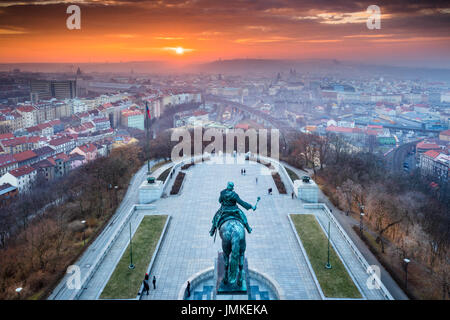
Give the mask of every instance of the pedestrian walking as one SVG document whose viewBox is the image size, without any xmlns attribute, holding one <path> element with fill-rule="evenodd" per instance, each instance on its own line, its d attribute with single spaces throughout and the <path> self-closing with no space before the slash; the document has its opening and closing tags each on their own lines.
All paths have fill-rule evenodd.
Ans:
<svg viewBox="0 0 450 320">
<path fill-rule="evenodd" d="M 157 277 L 153 276 L 153 280 L 152 281 L 154 289 L 155 291 L 156 289 L 156 278 Z"/>
<path fill-rule="evenodd" d="M 246 175 L 246 170 L 244 168 L 243 171 L 244 175 Z"/>
<path fill-rule="evenodd" d="M 292 199 L 294 199 L 294 192 L 292 192 L 291 195 Z"/>
<path fill-rule="evenodd" d="M 268 190 L 268 194 L 271 195 L 272 195 L 272 188 L 269 188 Z"/>
<path fill-rule="evenodd" d="M 143 293 L 146 292 L 148 296 L 149 294 L 149 286 L 148 282 L 149 276 L 146 272 L 146 274 L 143 281 L 144 288 Z"/>
<path fill-rule="evenodd" d="M 255 178 L 256 184 L 258 183 L 258 177 Z"/>
<path fill-rule="evenodd" d="M 187 281 L 187 297 L 190 297 L 190 283 L 191 282 Z"/>
</svg>

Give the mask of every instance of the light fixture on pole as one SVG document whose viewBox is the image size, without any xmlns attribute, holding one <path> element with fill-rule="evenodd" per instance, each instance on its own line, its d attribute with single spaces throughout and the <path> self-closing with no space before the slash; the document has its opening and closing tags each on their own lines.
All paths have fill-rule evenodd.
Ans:
<svg viewBox="0 0 450 320">
<path fill-rule="evenodd" d="M 18 289 L 17 287 L 15 291 L 18 293 L 18 298 L 20 301 L 20 292 L 24 289 L 21 287 L 18 287 Z"/>
<path fill-rule="evenodd" d="M 410 263 L 410 259 L 405 258 L 403 261 L 405 262 L 405 289 L 407 289 L 408 273 L 408 264 Z"/>
<path fill-rule="evenodd" d="M 360 214 L 360 235 L 362 238 L 363 234 L 363 218 L 365 214 L 362 212 Z"/>
<path fill-rule="evenodd" d="M 329 220 L 328 227 L 328 251 L 327 264 L 325 266 L 326 269 L 331 269 L 332 267 L 330 263 L 330 222 Z"/>
<path fill-rule="evenodd" d="M 85 239 L 86 241 L 85 230 L 85 226 L 86 222 L 87 221 L 83 220 L 81 222 L 83 225 L 83 237 L 84 247 L 86 244 Z"/>
<path fill-rule="evenodd" d="M 130 232 L 130 262 L 129 269 L 133 269 L 136 267 L 133 265 L 132 256 L 132 244 L 131 229 L 131 221 L 130 224 L 130 230 L 129 228 Z"/>
<path fill-rule="evenodd" d="M 151 117 L 150 114 L 150 110 L 148 106 L 148 102 L 146 100 L 146 107 L 145 124 L 146 142 L 146 147 L 147 167 L 147 175 L 151 175 L 150 158 L 150 136 L 149 132 L 150 126 L 150 121 Z"/>
</svg>

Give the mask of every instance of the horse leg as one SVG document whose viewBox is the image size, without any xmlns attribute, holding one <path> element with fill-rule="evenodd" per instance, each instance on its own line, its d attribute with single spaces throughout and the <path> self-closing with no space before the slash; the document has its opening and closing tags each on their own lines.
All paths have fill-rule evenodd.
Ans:
<svg viewBox="0 0 450 320">
<path fill-rule="evenodd" d="M 244 268 L 245 254 L 246 245 L 245 238 L 245 234 L 244 232 L 244 237 L 240 242 L 240 246 L 239 265 L 239 272 L 238 285 L 241 286 L 245 278 L 245 272 Z"/>
<path fill-rule="evenodd" d="M 222 246 L 224 262 L 224 276 L 222 282 L 227 285 L 229 277 L 228 276 L 229 270 L 228 272 L 229 264 L 229 260 L 231 249 L 230 242 L 228 241 L 222 241 Z"/>
<path fill-rule="evenodd" d="M 238 280 L 237 282 L 238 286 L 242 286 L 243 280 L 244 282 L 245 271 L 243 270 L 244 264 L 244 256 L 242 253 L 239 257 L 239 271 Z"/>
<path fill-rule="evenodd" d="M 228 277 L 229 259 L 229 253 L 227 254 L 224 250 L 224 256 L 223 254 L 224 260 L 224 275 L 223 280 L 222 280 L 224 284 L 227 284 L 228 282 Z"/>
<path fill-rule="evenodd" d="M 239 233 L 237 232 L 233 232 L 231 239 L 231 252 L 229 266 L 229 280 L 232 285 L 233 285 L 237 282 L 238 274 L 239 261 L 240 251 L 240 240 Z"/>
</svg>

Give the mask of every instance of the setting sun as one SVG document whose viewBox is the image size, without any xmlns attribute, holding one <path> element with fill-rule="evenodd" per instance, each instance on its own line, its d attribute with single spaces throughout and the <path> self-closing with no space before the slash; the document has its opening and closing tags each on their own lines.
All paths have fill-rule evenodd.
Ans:
<svg viewBox="0 0 450 320">
<path fill-rule="evenodd" d="M 175 50 L 176 54 L 182 55 L 184 53 L 184 49 L 181 47 L 177 47 Z"/>
</svg>

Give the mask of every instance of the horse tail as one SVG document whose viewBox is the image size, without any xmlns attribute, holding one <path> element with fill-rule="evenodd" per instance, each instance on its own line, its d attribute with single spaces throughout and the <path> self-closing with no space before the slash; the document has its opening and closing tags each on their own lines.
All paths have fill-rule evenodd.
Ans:
<svg viewBox="0 0 450 320">
<path fill-rule="evenodd" d="M 229 280 L 231 284 L 237 283 L 237 279 L 239 270 L 240 245 L 241 238 L 240 235 L 240 231 L 236 230 L 232 232 L 231 239 L 231 253 L 229 269 Z"/>
</svg>

